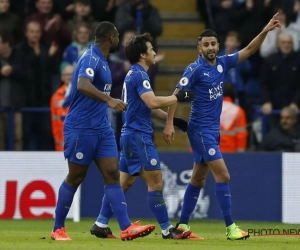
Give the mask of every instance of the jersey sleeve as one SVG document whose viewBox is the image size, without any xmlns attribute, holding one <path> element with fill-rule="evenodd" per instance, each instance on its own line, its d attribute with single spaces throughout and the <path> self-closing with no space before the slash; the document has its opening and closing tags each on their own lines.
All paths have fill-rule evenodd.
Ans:
<svg viewBox="0 0 300 250">
<path fill-rule="evenodd" d="M 197 66 L 193 64 L 190 64 L 185 70 L 181 78 L 178 83 L 177 82 L 176 88 L 178 88 L 182 89 L 183 87 L 188 90 L 188 89 L 192 89 L 194 84 L 195 84 L 197 78 L 198 70 L 199 70 Z"/>
<path fill-rule="evenodd" d="M 136 88 L 139 95 L 140 96 L 146 92 L 152 91 L 153 93 L 153 89 L 151 87 L 149 76 L 148 78 L 146 74 L 137 74 L 135 81 Z"/>
<path fill-rule="evenodd" d="M 85 54 L 81 59 L 79 63 L 79 69 L 78 78 L 83 77 L 89 78 L 92 82 L 93 82 L 97 66 L 100 59 L 98 58 L 93 58 L 92 55 Z"/>
<path fill-rule="evenodd" d="M 238 52 L 236 53 L 223 56 L 224 60 L 225 58 L 226 65 L 226 69 L 229 69 L 235 67 L 237 65 L 239 56 Z"/>
</svg>

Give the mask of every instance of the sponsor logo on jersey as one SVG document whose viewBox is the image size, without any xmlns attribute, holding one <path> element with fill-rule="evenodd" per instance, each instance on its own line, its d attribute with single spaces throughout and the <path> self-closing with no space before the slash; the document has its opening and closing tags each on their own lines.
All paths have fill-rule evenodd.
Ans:
<svg viewBox="0 0 300 250">
<path fill-rule="evenodd" d="M 94 70 L 91 68 L 87 68 L 86 70 L 86 74 L 91 77 L 95 76 L 94 75 Z"/>
<path fill-rule="evenodd" d="M 210 148 L 208 151 L 209 155 L 213 156 L 213 154 L 214 156 L 216 152 L 214 148 Z"/>
<path fill-rule="evenodd" d="M 147 89 L 150 89 L 151 87 L 150 82 L 148 80 L 144 80 L 143 82 L 143 86 Z"/>
<path fill-rule="evenodd" d="M 205 73 L 204 74 L 204 75 L 210 77 L 209 72 Z"/>
<path fill-rule="evenodd" d="M 111 91 L 112 84 L 105 84 L 104 89 L 104 91 L 103 91 L 106 95 L 110 95 L 110 91 Z"/>
<path fill-rule="evenodd" d="M 223 72 L 223 67 L 220 65 L 218 65 L 217 68 L 218 72 L 221 73 Z"/>
<path fill-rule="evenodd" d="M 179 82 L 181 86 L 186 86 L 187 85 L 189 81 L 187 77 L 182 77 L 184 78 L 181 78 Z"/>
<path fill-rule="evenodd" d="M 210 100 L 214 100 L 222 96 L 223 94 L 223 90 L 222 86 L 223 82 L 220 83 L 220 84 L 215 87 L 211 88 L 208 89 L 209 93 L 209 96 Z"/>
<path fill-rule="evenodd" d="M 155 166 L 157 164 L 157 160 L 153 158 L 153 160 L 152 158 L 150 162 L 152 166 Z"/>
<path fill-rule="evenodd" d="M 79 152 L 76 154 L 76 158 L 80 160 L 81 159 L 83 158 L 83 153 Z"/>
</svg>

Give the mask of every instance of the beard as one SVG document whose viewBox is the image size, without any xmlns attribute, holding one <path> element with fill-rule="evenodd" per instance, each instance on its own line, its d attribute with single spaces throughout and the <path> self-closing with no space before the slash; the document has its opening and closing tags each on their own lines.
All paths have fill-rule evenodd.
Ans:
<svg viewBox="0 0 300 250">
<path fill-rule="evenodd" d="M 213 57 L 209 56 L 207 55 L 209 54 L 206 54 L 202 53 L 202 57 L 206 58 L 205 59 L 205 60 L 210 61 L 214 61 L 216 57 L 216 53 Z"/>
</svg>

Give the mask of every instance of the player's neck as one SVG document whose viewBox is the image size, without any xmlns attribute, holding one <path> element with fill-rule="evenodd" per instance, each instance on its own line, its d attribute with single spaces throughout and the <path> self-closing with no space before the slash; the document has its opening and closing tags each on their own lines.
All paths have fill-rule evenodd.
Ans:
<svg viewBox="0 0 300 250">
<path fill-rule="evenodd" d="M 106 44 L 105 43 L 101 44 L 99 43 L 95 43 L 95 44 L 101 52 L 103 56 L 103 57 L 107 59 L 108 55 L 110 51 L 110 47 Z"/>
<path fill-rule="evenodd" d="M 148 71 L 149 67 L 149 66 L 142 61 L 140 61 L 136 64 L 138 64 L 142 67 L 143 67 L 146 72 Z"/>
</svg>

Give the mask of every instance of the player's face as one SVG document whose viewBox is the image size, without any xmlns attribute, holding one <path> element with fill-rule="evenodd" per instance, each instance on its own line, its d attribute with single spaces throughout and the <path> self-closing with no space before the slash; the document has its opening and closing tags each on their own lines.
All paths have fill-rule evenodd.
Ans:
<svg viewBox="0 0 300 250">
<path fill-rule="evenodd" d="M 119 34 L 116 28 L 115 27 L 115 31 L 114 34 L 110 37 L 111 41 L 110 53 L 114 53 L 117 50 L 119 42 Z"/>
<path fill-rule="evenodd" d="M 197 47 L 198 49 L 198 50 L 204 59 L 209 62 L 214 62 L 217 54 L 219 50 L 219 45 L 217 39 L 214 37 L 203 37 L 202 40 Z"/>
<path fill-rule="evenodd" d="M 150 42 L 146 42 L 147 50 L 146 54 L 145 55 L 145 61 L 148 66 L 154 65 L 155 63 L 155 56 L 156 54 L 151 43 Z"/>
</svg>

